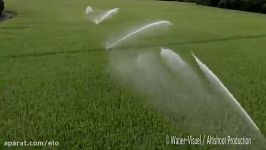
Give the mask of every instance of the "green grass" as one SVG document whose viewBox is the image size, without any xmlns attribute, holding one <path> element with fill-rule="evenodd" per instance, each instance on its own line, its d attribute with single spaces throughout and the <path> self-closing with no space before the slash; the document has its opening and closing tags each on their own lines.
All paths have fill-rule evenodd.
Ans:
<svg viewBox="0 0 266 150">
<path fill-rule="evenodd" d="M 22 1 L 8 0 L 5 7 L 19 14 L 15 18 L 0 24 L 0 138 L 0 142 L 11 140 L 55 140 L 60 142 L 60 149 L 90 148 L 101 149 L 151 148 L 170 148 L 165 146 L 165 135 L 170 134 L 178 134 L 182 131 L 176 130 L 175 125 L 149 105 L 143 97 L 139 96 L 127 87 L 119 86 L 110 76 L 108 69 L 108 52 L 102 47 L 102 43 L 112 35 L 118 35 L 129 27 L 133 27 L 153 20 L 164 19 L 171 21 L 173 25 L 170 32 L 160 37 L 149 38 L 139 43 L 138 47 L 149 46 L 165 46 L 180 51 L 192 61 L 192 57 L 188 55 L 192 50 L 213 70 L 235 96 L 261 129 L 262 133 L 266 136 L 266 98 L 266 72 L 265 68 L 266 64 L 266 15 L 213 8 L 184 3 L 153 1 L 107 0 L 88 1 L 76 0 L 28 0 Z M 121 12 L 113 18 L 98 26 L 89 22 L 83 14 L 87 5 L 102 9 L 117 7 L 121 8 Z M 0 149 L 4 148 L 1 143 Z"/>
</svg>

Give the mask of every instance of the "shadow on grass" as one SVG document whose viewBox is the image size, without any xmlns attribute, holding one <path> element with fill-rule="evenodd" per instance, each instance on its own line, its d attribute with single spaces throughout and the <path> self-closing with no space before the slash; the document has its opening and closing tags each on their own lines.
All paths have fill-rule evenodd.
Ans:
<svg viewBox="0 0 266 150">
<path fill-rule="evenodd" d="M 197 44 L 219 42 L 227 41 L 244 40 L 253 39 L 266 38 L 266 34 L 262 34 L 260 35 L 251 35 L 243 36 L 227 37 L 214 39 L 210 39 L 196 40 L 192 41 L 176 42 L 161 43 L 157 43 L 150 45 L 140 45 L 141 49 L 142 48 L 148 47 L 147 48 L 151 47 L 155 47 L 170 46 L 180 45 Z M 118 48 L 114 48 L 117 49 L 126 49 L 135 48 L 133 47 L 122 47 Z"/>
<path fill-rule="evenodd" d="M 189 44 L 193 44 L 208 43 L 215 42 L 230 41 L 246 39 L 253 39 L 264 38 L 266 37 L 266 33 L 261 35 L 242 36 L 230 37 L 228 37 L 215 39 L 197 40 L 193 41 L 179 42 L 159 43 L 158 43 L 150 45 L 140 45 L 137 47 L 126 47 L 114 48 L 117 50 L 123 50 L 135 48 L 148 48 L 165 46 L 184 45 Z M 6 56 L 0 56 L 3 58 L 12 59 L 30 57 L 37 57 L 48 56 L 66 54 L 85 53 L 85 52 L 89 53 L 94 52 L 100 52 L 107 51 L 103 48 L 93 48 L 85 50 L 80 50 L 62 51 L 54 51 L 50 52 L 34 53 L 17 54 L 13 54 Z"/>
<path fill-rule="evenodd" d="M 18 58 L 33 57 L 37 57 L 52 56 L 54 55 L 69 54 L 82 53 L 87 52 L 103 52 L 103 50 L 98 48 L 97 49 L 93 49 L 81 50 L 63 51 L 57 51 L 37 53 L 29 53 L 14 55 L 13 54 L 8 56 L 2 56 L 3 58 L 14 59 Z"/>
<path fill-rule="evenodd" d="M 16 15 L 17 17 L 17 13 L 12 11 L 8 11 L 7 9 L 7 11 L 3 11 L 1 16 L 0 17 L 0 23 L 6 21 L 6 20 L 14 18 Z"/>
</svg>

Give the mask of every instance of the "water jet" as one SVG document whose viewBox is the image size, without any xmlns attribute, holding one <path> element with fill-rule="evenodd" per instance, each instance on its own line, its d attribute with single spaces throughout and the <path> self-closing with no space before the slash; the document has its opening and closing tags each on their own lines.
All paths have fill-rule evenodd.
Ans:
<svg viewBox="0 0 266 150">
<path fill-rule="evenodd" d="M 236 99 L 225 86 L 215 74 L 209 69 L 207 65 L 200 61 L 200 59 L 196 57 L 194 53 L 192 53 L 192 54 L 196 61 L 198 65 L 205 75 L 206 75 L 208 80 L 214 85 L 220 88 L 220 90 L 226 94 L 231 99 L 234 104 L 242 113 L 247 119 L 252 126 L 258 131 L 260 132 L 259 128 L 257 126 L 253 120 L 251 118 L 240 104 Z"/>
<path fill-rule="evenodd" d="M 164 21 L 159 21 L 155 22 L 145 25 L 130 33 L 124 36 L 111 44 L 108 44 L 106 47 L 106 49 L 110 49 L 114 47 L 120 43 L 140 33 L 145 31 L 146 30 L 150 29 L 155 27 L 168 26 L 172 25 L 172 23 L 168 21 L 162 20 Z"/>
</svg>

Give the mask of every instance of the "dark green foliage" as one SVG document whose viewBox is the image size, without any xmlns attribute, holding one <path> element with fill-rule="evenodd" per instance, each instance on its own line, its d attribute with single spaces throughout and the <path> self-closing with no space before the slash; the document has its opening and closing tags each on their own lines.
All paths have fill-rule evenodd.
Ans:
<svg viewBox="0 0 266 150">
<path fill-rule="evenodd" d="M 240 10 L 245 11 L 259 12 L 266 13 L 266 0 L 176 0 L 179 1 L 185 2 L 183 1 L 189 2 L 193 2 L 198 4 L 211 6 L 224 8 Z"/>
<path fill-rule="evenodd" d="M 196 1 L 197 4 L 206 5 L 213 6 L 217 6 L 220 0 L 193 0 Z"/>
<path fill-rule="evenodd" d="M 260 8 L 263 13 L 266 13 L 266 2 L 260 7 L 262 8 Z"/>
<path fill-rule="evenodd" d="M 2 0 L 0 0 L 0 15 L 1 15 L 4 8 L 4 1 Z"/>
</svg>

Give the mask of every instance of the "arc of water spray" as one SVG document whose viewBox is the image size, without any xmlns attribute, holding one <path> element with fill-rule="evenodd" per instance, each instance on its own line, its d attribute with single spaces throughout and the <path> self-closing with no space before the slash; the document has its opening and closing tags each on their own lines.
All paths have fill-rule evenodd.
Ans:
<svg viewBox="0 0 266 150">
<path fill-rule="evenodd" d="M 171 70 L 172 70 L 177 73 L 181 68 L 186 66 L 186 65 L 185 61 L 181 58 L 181 56 L 169 49 L 165 48 L 161 48 L 160 56 L 161 56 L 163 60 L 167 65 L 167 66 L 171 68 Z"/>
<path fill-rule="evenodd" d="M 107 45 L 107 49 L 110 49 L 119 43 L 129 38 L 130 37 L 135 35 L 142 31 L 146 30 L 146 29 L 154 27 L 160 25 L 164 24 L 167 25 L 172 25 L 172 23 L 168 21 L 164 21 L 166 20 L 162 21 L 159 21 L 146 25 L 127 35 L 117 41 L 113 43 L 108 46 Z"/>
<path fill-rule="evenodd" d="M 89 13 L 93 12 L 93 11 L 92 7 L 88 6 L 87 7 L 85 13 L 85 14 L 89 14 Z"/>
<path fill-rule="evenodd" d="M 110 10 L 104 14 L 104 15 L 99 18 L 100 19 L 95 20 L 95 23 L 98 24 L 100 23 L 105 19 L 110 16 L 111 16 L 119 11 L 119 8 L 115 8 L 115 9 Z"/>
<path fill-rule="evenodd" d="M 208 78 L 208 79 L 217 83 L 224 91 L 233 101 L 236 105 L 247 118 L 253 126 L 257 131 L 260 131 L 256 124 L 255 123 L 251 118 L 240 104 L 236 99 L 225 86 L 219 79 L 205 64 L 200 61 L 200 59 L 195 56 L 193 52 L 192 54 L 195 59 L 197 63 L 200 68 Z"/>
</svg>

